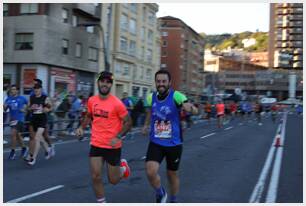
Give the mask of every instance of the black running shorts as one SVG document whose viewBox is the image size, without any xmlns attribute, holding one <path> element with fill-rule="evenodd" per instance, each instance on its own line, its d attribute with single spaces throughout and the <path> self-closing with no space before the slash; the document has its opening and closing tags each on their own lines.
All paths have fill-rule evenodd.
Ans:
<svg viewBox="0 0 306 206">
<path fill-rule="evenodd" d="M 46 114 L 41 114 L 37 115 L 34 115 L 32 116 L 30 124 L 32 125 L 35 132 L 36 132 L 38 128 L 46 128 L 47 126 L 47 118 Z"/>
<path fill-rule="evenodd" d="M 91 144 L 89 155 L 91 157 L 103 157 L 104 160 L 109 164 L 113 166 L 120 166 L 121 154 L 121 148 L 115 149 L 111 149 L 96 147 L 92 145 Z"/>
<path fill-rule="evenodd" d="M 167 167 L 168 170 L 177 171 L 179 167 L 180 162 L 183 148 L 182 145 L 180 145 L 169 147 L 162 146 L 154 143 L 150 142 L 148 148 L 146 156 L 146 162 L 149 161 L 155 161 L 159 163 L 160 164 L 165 156 L 166 159 Z"/>
</svg>

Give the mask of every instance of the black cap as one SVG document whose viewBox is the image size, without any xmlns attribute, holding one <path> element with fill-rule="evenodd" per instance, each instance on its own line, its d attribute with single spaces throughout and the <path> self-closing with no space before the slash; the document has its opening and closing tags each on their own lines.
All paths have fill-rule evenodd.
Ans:
<svg viewBox="0 0 306 206">
<path fill-rule="evenodd" d="M 35 84 L 33 88 L 35 89 L 38 88 L 42 88 L 42 85 L 40 84 Z"/>
<path fill-rule="evenodd" d="M 33 80 L 42 85 L 42 81 L 43 80 L 37 78 L 33 79 Z"/>
<path fill-rule="evenodd" d="M 113 74 L 110 72 L 106 71 L 102 71 L 99 75 L 97 80 L 101 80 L 105 79 L 109 80 L 112 84 L 113 82 Z"/>
</svg>

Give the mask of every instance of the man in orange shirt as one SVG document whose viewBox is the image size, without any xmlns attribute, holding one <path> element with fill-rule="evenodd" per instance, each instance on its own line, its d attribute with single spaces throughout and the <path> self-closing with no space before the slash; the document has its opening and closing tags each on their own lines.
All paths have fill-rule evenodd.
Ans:
<svg viewBox="0 0 306 206">
<path fill-rule="evenodd" d="M 216 104 L 217 115 L 218 123 L 218 128 L 221 128 L 223 124 L 223 119 L 225 110 L 225 106 L 223 102 L 220 100 L 219 99 L 218 104 Z"/>
<path fill-rule="evenodd" d="M 97 201 L 101 203 L 106 202 L 104 194 L 104 189 L 101 176 L 104 162 L 107 162 L 107 170 L 109 182 L 112 184 L 116 184 L 123 178 L 127 178 L 130 174 L 130 170 L 126 160 L 121 158 L 122 137 L 128 132 L 131 127 L 131 120 L 128 114 L 128 112 L 125 106 L 120 99 L 110 93 L 113 82 L 113 74 L 105 71 L 100 73 L 97 81 L 99 94 L 89 98 L 87 105 L 87 113 L 81 125 L 77 130 L 76 133 L 78 137 L 83 136 L 84 130 L 91 120 L 92 122 L 92 129 L 90 145 L 91 145 L 89 156 L 90 156 L 90 166 L 93 185 Z"/>
</svg>

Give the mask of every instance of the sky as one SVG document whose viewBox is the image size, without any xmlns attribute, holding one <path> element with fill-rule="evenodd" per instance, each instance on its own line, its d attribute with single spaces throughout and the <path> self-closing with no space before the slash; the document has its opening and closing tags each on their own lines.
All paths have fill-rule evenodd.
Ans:
<svg viewBox="0 0 306 206">
<path fill-rule="evenodd" d="M 199 33 L 213 34 L 234 33 L 238 33 L 246 31 L 254 32 L 258 29 L 260 31 L 267 32 L 269 29 L 269 3 L 158 3 L 159 7 L 159 10 L 156 17 L 166 16 L 170 15 L 171 16 L 176 17 L 182 20 L 189 26 Z"/>
</svg>

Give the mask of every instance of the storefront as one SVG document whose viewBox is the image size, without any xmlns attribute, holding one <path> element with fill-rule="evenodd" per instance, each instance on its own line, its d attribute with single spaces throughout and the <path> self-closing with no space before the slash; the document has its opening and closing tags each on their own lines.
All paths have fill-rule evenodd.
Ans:
<svg viewBox="0 0 306 206">
<path fill-rule="evenodd" d="M 74 71 L 65 69 L 52 67 L 50 71 L 50 96 L 53 98 L 56 93 L 62 99 L 69 93 L 75 93 L 76 91 L 76 74 Z"/>
</svg>

